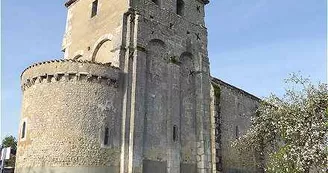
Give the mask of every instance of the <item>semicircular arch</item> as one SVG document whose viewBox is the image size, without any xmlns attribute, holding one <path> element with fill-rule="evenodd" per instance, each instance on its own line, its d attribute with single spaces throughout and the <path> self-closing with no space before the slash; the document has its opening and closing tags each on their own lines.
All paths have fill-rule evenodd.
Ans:
<svg viewBox="0 0 328 173">
<path fill-rule="evenodd" d="M 94 45 L 92 50 L 91 61 L 95 61 L 96 56 L 99 50 L 102 46 L 105 43 L 109 41 L 112 41 L 113 36 L 111 34 L 107 34 L 102 36 L 96 41 L 96 43 Z"/>
<path fill-rule="evenodd" d="M 157 44 L 161 46 L 162 46 L 165 50 L 167 46 L 166 45 L 164 41 L 160 39 L 152 39 L 148 42 L 147 46 L 149 49 L 150 46 L 155 45 Z"/>
</svg>

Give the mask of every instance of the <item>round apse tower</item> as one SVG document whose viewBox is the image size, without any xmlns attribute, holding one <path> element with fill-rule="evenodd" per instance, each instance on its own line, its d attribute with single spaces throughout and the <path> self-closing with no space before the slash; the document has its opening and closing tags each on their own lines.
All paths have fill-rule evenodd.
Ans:
<svg viewBox="0 0 328 173">
<path fill-rule="evenodd" d="M 121 106 L 120 100 L 121 94 L 120 87 L 120 70 L 108 64 L 101 64 L 92 62 L 73 60 L 56 60 L 36 64 L 27 68 L 23 73 L 21 77 L 21 83 L 23 92 L 22 105 L 22 112 L 20 125 L 17 157 L 16 164 L 16 173 L 26 173 L 31 172 L 36 173 L 67 172 L 72 173 L 95 172 L 118 172 L 119 168 L 120 154 L 120 125 L 121 120 L 119 115 Z"/>
</svg>

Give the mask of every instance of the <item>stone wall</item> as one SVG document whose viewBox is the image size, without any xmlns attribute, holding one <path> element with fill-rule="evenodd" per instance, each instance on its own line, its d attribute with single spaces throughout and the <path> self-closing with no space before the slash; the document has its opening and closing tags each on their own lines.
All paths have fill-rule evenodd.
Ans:
<svg viewBox="0 0 328 173">
<path fill-rule="evenodd" d="M 216 169 L 221 172 L 227 173 L 248 172 L 256 172 L 257 168 L 255 164 L 255 153 L 243 153 L 246 155 L 241 155 L 231 147 L 232 142 L 243 135 L 249 128 L 251 124 L 251 117 L 255 115 L 255 113 L 260 101 L 260 99 L 242 90 L 213 77 L 212 81 L 212 85 L 214 86 L 215 93 L 214 97 L 216 97 L 215 105 L 214 114 L 216 121 Z"/>
<path fill-rule="evenodd" d="M 160 17 L 163 18 L 160 21 L 162 22 L 173 17 L 179 18 L 187 21 L 192 24 L 205 26 L 205 4 L 209 2 L 201 0 L 157 0 L 156 0 L 157 4 L 152 1 L 154 0 L 132 0 L 134 4 L 132 4 L 133 7 L 148 14 L 148 15 Z M 182 9 L 183 9 L 181 14 L 177 15 L 178 1 L 182 2 Z M 161 9 L 160 14 L 156 13 L 158 11 L 155 9 Z M 172 20 L 172 22 L 180 23 L 178 21 L 178 20 Z M 163 13 L 165 13 L 168 15 L 163 15 Z"/>
<path fill-rule="evenodd" d="M 20 173 L 35 172 L 39 173 L 54 172 L 84 172 L 88 169 L 92 172 L 98 172 L 101 170 L 109 172 L 117 172 L 119 169 L 121 117 L 119 116 L 121 111 L 121 92 L 119 88 L 120 84 L 119 78 L 120 74 L 120 70 L 109 65 L 104 65 L 88 62 L 68 60 L 57 60 L 36 64 L 28 68 L 22 75 L 22 87 L 23 91 L 21 125 L 25 122 L 26 126 L 25 134 L 23 135 L 22 125 L 20 128 L 16 166 L 16 172 Z M 105 145 L 105 129 L 108 128 L 108 133 L 109 139 Z"/>
<path fill-rule="evenodd" d="M 156 172 L 181 173 L 206 173 L 213 172 L 212 155 L 212 143 L 210 79 L 209 61 L 207 50 L 207 30 L 204 23 L 204 6 L 207 1 L 200 0 L 184 1 L 184 10 L 182 15 L 176 14 L 177 0 L 158 0 L 159 6 L 150 0 L 132 0 L 128 1 L 98 0 L 99 10 L 96 16 L 90 18 L 93 0 L 71 0 L 68 5 L 68 21 L 63 43 L 66 61 L 40 63 L 28 69 L 22 75 L 23 100 L 22 121 L 27 121 L 27 139 L 20 140 L 17 170 L 23 172 L 32 166 L 32 171 L 43 172 L 84 172 L 83 167 L 92 172 L 105 172 L 152 173 Z M 114 128 L 113 140 L 107 147 L 101 144 L 106 125 Z M 97 63 L 109 63 L 121 69 L 114 68 Z M 59 145 L 57 151 L 51 152 L 49 148 L 54 148 Z M 85 59 L 96 63 L 85 63 Z M 34 158 L 26 161 L 28 157 Z M 46 159 L 45 154 L 50 155 Z"/>
<path fill-rule="evenodd" d="M 211 79 L 210 74 L 207 47 L 207 31 L 204 20 L 206 0 L 183 0 L 183 13 L 177 15 L 178 0 L 98 0 L 97 14 L 91 18 L 92 5 L 96 0 L 70 0 L 68 4 L 67 26 L 63 41 L 64 60 L 49 61 L 33 65 L 26 69 L 21 76 L 23 95 L 22 113 L 17 156 L 16 173 L 82 173 L 86 172 L 97 173 L 173 173 L 256 172 L 256 168 L 252 161 L 254 156 L 241 156 L 231 147 L 231 142 L 243 134 L 250 127 L 250 119 L 259 103 L 259 99 L 246 92 L 217 79 Z M 245 166 L 245 159 L 249 161 Z"/>
<path fill-rule="evenodd" d="M 208 172 L 212 171 L 210 143 L 210 110 L 210 87 L 209 64 L 207 54 L 207 32 L 200 17 L 191 21 L 185 16 L 178 16 L 174 9 L 176 2 L 169 0 L 162 0 L 159 5 L 149 0 L 133 1 L 133 8 L 126 17 L 127 23 L 124 41 L 127 48 L 125 53 L 124 70 L 127 76 L 126 116 L 126 125 L 133 122 L 126 130 L 130 132 L 126 134 L 125 144 L 129 144 L 129 148 L 125 150 L 124 160 L 128 160 L 126 169 L 136 173 L 142 172 L 146 173 L 159 172 L 179 173 Z M 189 1 L 186 7 L 191 8 L 192 3 L 204 6 L 200 1 Z"/>
<path fill-rule="evenodd" d="M 111 62 L 115 66 L 119 67 L 119 55 L 122 41 L 123 21 L 124 13 L 128 11 L 128 0 L 98 0 L 98 4 L 97 15 L 91 17 L 92 3 L 96 0 L 74 0 L 68 7 L 66 30 L 64 36 L 62 48 L 65 53 L 65 59 L 76 59 L 94 61 L 105 63 Z"/>
</svg>

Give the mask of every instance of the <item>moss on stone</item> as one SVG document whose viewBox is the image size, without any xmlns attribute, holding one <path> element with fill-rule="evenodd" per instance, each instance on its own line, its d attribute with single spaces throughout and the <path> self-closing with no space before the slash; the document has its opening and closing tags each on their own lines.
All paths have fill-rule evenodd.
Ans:
<svg viewBox="0 0 328 173">
<path fill-rule="evenodd" d="M 173 56 L 169 58 L 169 63 L 174 63 L 172 64 L 180 65 L 181 63 L 178 59 L 178 57 L 177 56 Z"/>
<path fill-rule="evenodd" d="M 214 89 L 214 94 L 215 98 L 219 100 L 220 99 L 221 91 L 220 87 L 217 85 L 214 84 L 212 85 Z"/>
</svg>

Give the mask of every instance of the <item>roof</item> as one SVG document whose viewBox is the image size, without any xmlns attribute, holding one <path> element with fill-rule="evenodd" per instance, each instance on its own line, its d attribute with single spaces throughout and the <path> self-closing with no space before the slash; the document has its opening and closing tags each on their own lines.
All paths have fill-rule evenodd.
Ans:
<svg viewBox="0 0 328 173">
<path fill-rule="evenodd" d="M 256 100 L 260 101 L 261 99 L 256 96 L 245 91 L 226 82 L 224 82 L 224 81 L 214 77 L 212 77 L 212 82 L 219 85 L 222 85 L 229 88 L 233 90 L 236 90 L 245 95 L 248 96 L 253 99 Z"/>
</svg>

